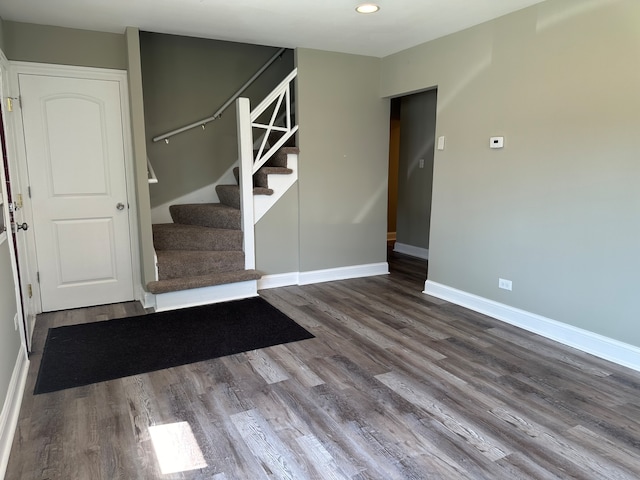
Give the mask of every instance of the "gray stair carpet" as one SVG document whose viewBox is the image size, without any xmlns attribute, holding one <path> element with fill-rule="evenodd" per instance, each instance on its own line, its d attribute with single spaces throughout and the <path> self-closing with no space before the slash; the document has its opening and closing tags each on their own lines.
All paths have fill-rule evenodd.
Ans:
<svg viewBox="0 0 640 480">
<path fill-rule="evenodd" d="M 157 294 L 259 279 L 262 274 L 255 270 L 244 270 L 243 234 L 241 228 L 240 193 L 238 185 L 217 185 L 216 190 L 220 203 L 171 205 L 169 210 L 174 223 L 153 225 L 153 239 L 157 257 L 158 280 L 147 283 L 148 292 Z M 287 153 L 298 153 L 298 147 L 282 147 L 254 176 L 253 195 L 271 195 L 274 191 L 268 187 L 268 175 L 277 174 L 291 174 L 292 170 L 287 167 Z M 235 170 L 236 181 L 239 174 Z"/>
</svg>

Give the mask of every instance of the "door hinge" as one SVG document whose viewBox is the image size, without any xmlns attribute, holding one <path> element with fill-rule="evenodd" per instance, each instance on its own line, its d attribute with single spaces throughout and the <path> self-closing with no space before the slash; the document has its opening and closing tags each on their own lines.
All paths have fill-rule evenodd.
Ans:
<svg viewBox="0 0 640 480">
<path fill-rule="evenodd" d="M 19 97 L 6 97 L 7 103 L 7 111 L 9 112 L 13 112 L 14 106 L 14 102 L 17 101 L 21 109 L 22 105 L 21 96 L 17 96 Z"/>
<path fill-rule="evenodd" d="M 11 202 L 8 204 L 9 212 L 13 213 L 19 210 L 23 207 L 23 201 L 22 196 L 23 195 L 19 194 L 15 196 L 15 202 Z"/>
<path fill-rule="evenodd" d="M 28 296 L 30 298 L 32 298 L 33 294 L 32 284 L 28 284 L 27 286 Z"/>
</svg>

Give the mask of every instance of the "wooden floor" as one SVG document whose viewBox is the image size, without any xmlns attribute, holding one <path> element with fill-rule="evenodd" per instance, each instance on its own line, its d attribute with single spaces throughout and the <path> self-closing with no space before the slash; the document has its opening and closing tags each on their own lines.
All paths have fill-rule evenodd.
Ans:
<svg viewBox="0 0 640 480">
<path fill-rule="evenodd" d="M 32 395 L 47 327 L 145 313 L 135 303 L 46 314 L 38 318 L 28 382 L 6 479 L 278 479 L 282 478 L 363 479 L 524 479 L 529 478 L 640 479 L 640 374 L 600 360 L 475 313 L 421 294 L 427 264 L 408 257 L 392 255 L 392 275 L 262 291 L 262 296 L 316 335 L 314 339 L 50 394 Z M 163 475 L 151 439 L 187 426 L 160 459 L 168 461 L 172 453 L 188 457 L 198 469 Z M 189 428 L 198 446 L 187 443 Z"/>
</svg>

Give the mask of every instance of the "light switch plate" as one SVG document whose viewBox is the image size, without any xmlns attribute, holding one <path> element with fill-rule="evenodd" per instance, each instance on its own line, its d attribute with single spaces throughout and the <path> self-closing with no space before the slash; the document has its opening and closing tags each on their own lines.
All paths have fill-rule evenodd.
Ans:
<svg viewBox="0 0 640 480">
<path fill-rule="evenodd" d="M 490 140 L 490 148 L 496 149 L 501 148 L 503 148 L 504 144 L 504 137 L 491 137 Z"/>
</svg>

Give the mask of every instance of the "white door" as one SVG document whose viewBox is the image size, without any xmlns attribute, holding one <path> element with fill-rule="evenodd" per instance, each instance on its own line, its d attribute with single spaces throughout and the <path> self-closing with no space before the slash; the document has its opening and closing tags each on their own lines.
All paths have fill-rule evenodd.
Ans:
<svg viewBox="0 0 640 480">
<path fill-rule="evenodd" d="M 126 187 L 121 99 L 120 84 L 116 81 L 27 74 L 18 74 L 18 80 L 22 104 L 23 127 L 33 214 L 33 223 L 43 312 L 133 300 L 133 289 L 128 207 Z"/>
</svg>

